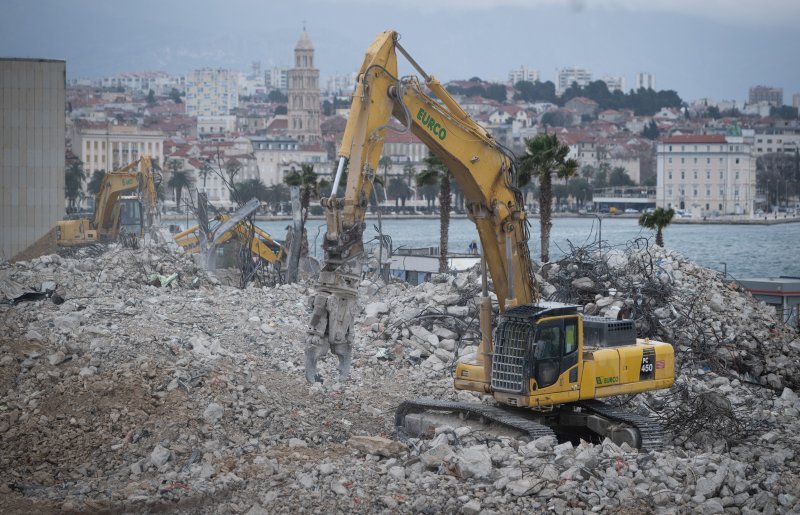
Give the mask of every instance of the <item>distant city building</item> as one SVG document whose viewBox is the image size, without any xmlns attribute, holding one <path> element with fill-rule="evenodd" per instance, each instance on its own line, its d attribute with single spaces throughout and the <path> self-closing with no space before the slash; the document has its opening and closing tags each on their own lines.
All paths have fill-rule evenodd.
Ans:
<svg viewBox="0 0 800 515">
<path fill-rule="evenodd" d="M 752 214 L 756 195 L 756 158 L 752 151 L 752 146 L 734 131 L 729 131 L 729 135 L 683 135 L 666 138 L 657 144 L 657 207 L 688 210 L 697 216 L 706 216 L 715 214 Z"/>
<path fill-rule="evenodd" d="M 588 98 L 582 97 L 574 97 L 565 103 L 565 107 L 575 112 L 579 117 L 586 116 L 593 117 L 597 114 L 599 107 L 598 103 Z"/>
<path fill-rule="evenodd" d="M 265 84 L 267 88 L 275 90 L 276 89 L 286 93 L 288 86 L 288 67 L 274 67 L 265 71 Z"/>
<path fill-rule="evenodd" d="M 161 163 L 163 159 L 163 147 L 164 133 L 160 131 L 146 130 L 133 126 L 121 126 L 109 125 L 102 128 L 77 128 L 73 134 L 72 143 L 73 151 L 83 163 L 85 172 L 90 175 L 96 170 L 110 171 L 115 170 L 133 162 L 143 155 L 148 155 L 157 163 Z"/>
<path fill-rule="evenodd" d="M 521 81 L 534 82 L 541 80 L 539 71 L 523 65 L 516 69 L 509 70 L 508 81 L 512 86 Z"/>
<path fill-rule="evenodd" d="M 641 89 L 649 89 L 656 90 L 656 78 L 655 74 L 647 72 L 638 72 L 636 75 L 636 80 L 635 82 L 636 90 Z"/>
<path fill-rule="evenodd" d="M 232 70 L 220 69 L 202 69 L 189 72 L 186 79 L 186 94 L 185 101 L 187 114 L 191 116 L 228 116 L 238 105 L 238 73 Z"/>
<path fill-rule="evenodd" d="M 152 89 L 155 94 L 167 94 L 173 87 L 179 90 L 183 89 L 182 79 L 178 77 L 172 77 L 168 73 L 161 71 L 145 71 L 137 72 L 123 73 L 99 79 L 96 84 L 101 87 L 108 88 L 123 88 L 128 91 L 138 91 L 147 92 Z"/>
<path fill-rule="evenodd" d="M 556 86 L 558 92 L 563 92 L 571 86 L 573 82 L 578 84 L 580 86 L 587 86 L 592 80 L 592 73 L 588 69 L 573 67 L 559 69 L 557 73 L 557 82 Z"/>
<path fill-rule="evenodd" d="M 796 93 L 792 95 L 792 106 L 796 108 L 800 108 L 800 93 Z"/>
<path fill-rule="evenodd" d="M 251 73 L 249 77 L 255 79 L 263 79 L 261 71 L 261 61 L 251 61 Z"/>
<path fill-rule="evenodd" d="M 606 85 L 609 91 L 613 92 L 618 91 L 625 92 L 625 77 L 620 77 L 606 76 L 601 79 Z"/>
<path fill-rule="evenodd" d="M 351 72 L 353 73 L 341 74 L 334 74 L 328 77 L 326 88 L 326 92 L 330 95 L 347 95 L 352 94 L 356 84 L 357 78 L 357 72 Z"/>
<path fill-rule="evenodd" d="M 749 92 L 748 103 L 753 104 L 761 102 L 766 102 L 772 105 L 779 107 L 783 105 L 783 89 L 779 88 L 761 85 L 750 87 Z"/>
<path fill-rule="evenodd" d="M 299 171 L 303 164 L 313 164 L 316 174 L 325 174 L 331 171 L 327 168 L 328 156 L 320 144 L 305 145 L 293 139 L 283 138 L 273 138 L 249 137 L 257 164 L 261 180 L 267 185 L 282 184 L 286 175 L 293 169 Z"/>
<path fill-rule="evenodd" d="M 48 233 L 63 216 L 65 209 L 65 86 L 66 62 L 60 60 L 0 58 L 0 258 L 10 259 Z"/>
<path fill-rule="evenodd" d="M 793 153 L 800 149 L 800 134 L 796 133 L 792 130 L 786 130 L 773 128 L 756 130 L 753 140 L 753 149 L 756 156 L 773 153 Z"/>
<path fill-rule="evenodd" d="M 288 135 L 292 138 L 304 142 L 316 142 L 321 138 L 320 121 L 320 101 L 319 70 L 314 67 L 314 49 L 307 32 L 303 30 L 295 48 L 295 66 L 288 73 Z"/>
</svg>

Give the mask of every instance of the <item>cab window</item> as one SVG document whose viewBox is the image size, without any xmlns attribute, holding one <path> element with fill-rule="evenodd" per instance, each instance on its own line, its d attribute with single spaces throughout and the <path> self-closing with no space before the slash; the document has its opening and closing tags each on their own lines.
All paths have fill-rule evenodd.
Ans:
<svg viewBox="0 0 800 515">
<path fill-rule="evenodd" d="M 565 349 L 564 354 L 567 355 L 577 351 L 578 347 L 578 341 L 577 320 L 567 320 L 565 323 Z"/>
<path fill-rule="evenodd" d="M 560 358 L 560 327 L 556 325 L 540 327 L 538 342 L 542 347 L 541 358 L 545 359 L 552 358 Z"/>
</svg>

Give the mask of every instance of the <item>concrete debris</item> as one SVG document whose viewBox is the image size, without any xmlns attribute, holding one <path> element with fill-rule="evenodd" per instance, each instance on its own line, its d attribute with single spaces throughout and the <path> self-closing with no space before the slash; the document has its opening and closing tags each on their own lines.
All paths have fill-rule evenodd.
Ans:
<svg viewBox="0 0 800 515">
<path fill-rule="evenodd" d="M 394 408 L 404 399 L 421 397 L 490 403 L 489 399 L 452 389 L 451 370 L 456 361 L 473 355 L 479 338 L 477 320 L 480 280 L 476 269 L 421 285 L 361 283 L 359 299 L 365 309 L 355 325 L 354 371 L 349 381 L 307 385 L 303 377 L 303 353 L 310 287 L 303 284 L 241 290 L 227 286 L 199 269 L 191 257 L 165 247 L 147 246 L 134 250 L 111 245 L 98 252 L 40 258 L 0 267 L 7 284 L 36 285 L 51 281 L 65 301 L 60 306 L 45 298 L 0 308 L 0 512 L 69 511 L 232 513 L 314 512 L 537 513 L 617 512 L 622 505 L 632 512 L 789 513 L 800 511 L 800 457 L 800 404 L 797 396 L 800 343 L 796 333 L 778 325 L 772 311 L 710 272 L 674 253 L 657 249 L 607 252 L 608 263 L 600 267 L 588 257 L 579 263 L 552 263 L 537 271 L 541 290 L 605 314 L 630 308 L 641 333 L 675 343 L 679 359 L 677 393 L 653 392 L 629 400 L 628 408 L 665 416 L 689 405 L 718 415 L 719 427 L 704 423 L 690 431 L 671 425 L 665 450 L 641 453 L 609 442 L 558 442 L 549 437 L 528 442 L 470 427 L 430 426 L 425 438 L 394 439 Z M 336 359 L 320 362 L 323 377 L 335 377 Z M 723 429 L 737 438 L 716 437 Z"/>
</svg>

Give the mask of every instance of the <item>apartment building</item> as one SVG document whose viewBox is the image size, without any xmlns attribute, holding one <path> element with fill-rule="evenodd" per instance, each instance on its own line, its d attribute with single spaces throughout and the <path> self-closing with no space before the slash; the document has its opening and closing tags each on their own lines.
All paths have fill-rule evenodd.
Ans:
<svg viewBox="0 0 800 515">
<path fill-rule="evenodd" d="M 762 85 L 750 87 L 749 89 L 748 104 L 756 104 L 760 102 L 765 102 L 775 106 L 783 106 L 783 89 L 779 88 Z"/>
<path fill-rule="evenodd" d="M 689 210 L 696 216 L 705 216 L 717 214 L 730 214 L 753 215 L 756 190 L 756 159 L 750 143 L 746 143 L 741 135 L 678 135 L 661 140 L 657 145 L 657 207 Z"/>
<path fill-rule="evenodd" d="M 187 114 L 191 116 L 226 116 L 231 114 L 232 110 L 238 107 L 238 73 L 232 70 L 218 69 L 202 69 L 189 72 L 186 79 L 186 94 L 185 101 Z"/>
<path fill-rule="evenodd" d="M 563 92 L 571 86 L 573 82 L 577 83 L 580 86 L 587 86 L 592 80 L 592 73 L 587 69 L 575 67 L 568 67 L 557 70 L 557 82 L 556 86 L 559 93 Z"/>
<path fill-rule="evenodd" d="M 621 76 L 604 76 L 601 80 L 605 83 L 609 91 L 613 92 L 618 91 L 625 92 L 625 78 Z"/>
<path fill-rule="evenodd" d="M 647 72 L 638 72 L 636 75 L 635 84 L 636 90 L 643 88 L 644 89 L 649 89 L 656 90 L 656 78 L 655 74 Z"/>
<path fill-rule="evenodd" d="M 523 65 L 518 68 L 510 70 L 508 76 L 508 83 L 512 86 L 521 81 L 534 82 L 541 80 L 539 71 Z"/>
</svg>

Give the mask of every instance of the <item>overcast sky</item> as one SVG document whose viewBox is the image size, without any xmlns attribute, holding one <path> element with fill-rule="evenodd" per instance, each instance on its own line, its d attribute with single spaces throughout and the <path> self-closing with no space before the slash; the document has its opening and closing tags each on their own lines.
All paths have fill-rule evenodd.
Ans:
<svg viewBox="0 0 800 515">
<path fill-rule="evenodd" d="M 655 72 L 659 89 L 675 89 L 686 101 L 704 97 L 744 100 L 751 85 L 765 84 L 784 88 L 784 102 L 791 103 L 791 94 L 800 92 L 800 0 L 302 0 L 280 1 L 248 0 L 137 1 L 91 0 L 3 0 L 0 21 L 0 56 L 66 58 L 68 78 L 94 78 L 126 71 L 161 70 L 179 74 L 198 67 L 226 67 L 247 71 L 254 60 L 261 60 L 262 67 L 291 64 L 293 49 L 304 22 L 316 50 L 316 62 L 323 76 L 357 70 L 367 46 L 377 33 L 390 28 L 401 32 L 405 46 L 427 71 L 444 80 L 473 77 L 505 80 L 510 69 L 524 64 L 540 71 L 543 80 L 554 80 L 557 67 L 580 66 L 590 69 L 595 77 L 624 75 L 628 89 L 633 86 L 636 71 Z"/>
</svg>

